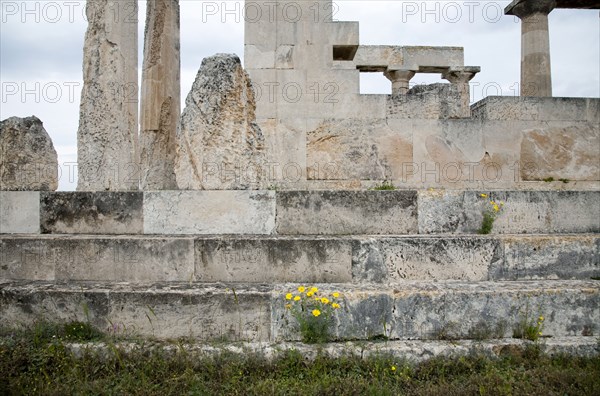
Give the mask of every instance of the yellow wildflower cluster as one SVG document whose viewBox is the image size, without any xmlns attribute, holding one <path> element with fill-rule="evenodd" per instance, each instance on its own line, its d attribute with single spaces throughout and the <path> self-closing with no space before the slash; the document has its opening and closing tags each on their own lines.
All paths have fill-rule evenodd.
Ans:
<svg viewBox="0 0 600 396">
<path fill-rule="evenodd" d="M 340 293 L 336 291 L 327 296 L 320 294 L 319 289 L 313 286 L 311 287 L 299 286 L 297 289 L 297 293 L 288 293 L 284 296 L 288 302 L 285 306 L 286 309 L 292 309 L 293 305 L 290 302 L 300 303 L 302 311 L 309 311 L 309 308 L 315 308 L 310 311 L 314 317 L 320 316 L 324 307 L 330 307 L 335 310 L 341 308 L 340 304 L 335 301 L 336 299 L 340 298 Z"/>
<path fill-rule="evenodd" d="M 488 198 L 488 194 L 482 193 L 478 196 L 487 200 L 489 199 L 488 203 L 491 207 L 484 208 L 483 212 L 483 216 L 481 228 L 479 229 L 478 233 L 483 234 L 488 234 L 492 231 L 493 224 L 503 207 L 505 203 L 501 202 L 498 202 Z"/>
<path fill-rule="evenodd" d="M 335 312 L 341 308 L 339 302 L 341 298 L 340 292 L 336 291 L 329 293 L 324 293 L 314 286 L 309 287 L 305 286 L 300 286 L 295 290 L 285 294 L 285 307 L 296 320 L 304 342 L 311 343 L 325 342 L 330 340 L 330 333 L 331 327 L 334 322 L 329 320 Z"/>
</svg>

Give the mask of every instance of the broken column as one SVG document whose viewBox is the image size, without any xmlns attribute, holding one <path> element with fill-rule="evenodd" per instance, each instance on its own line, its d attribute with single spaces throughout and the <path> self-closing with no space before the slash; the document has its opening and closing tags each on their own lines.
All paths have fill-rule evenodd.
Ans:
<svg viewBox="0 0 600 396">
<path fill-rule="evenodd" d="M 552 97 L 551 64 L 548 23 L 548 15 L 556 6 L 556 0 L 516 0 L 507 7 L 506 15 L 515 15 L 521 19 L 521 96 L 540 97 Z"/>
<path fill-rule="evenodd" d="M 138 130 L 137 5 L 137 0 L 112 1 L 108 0 L 87 0 L 86 7 L 88 26 L 84 41 L 83 74 L 84 83 L 81 98 L 78 137 L 78 190 L 88 191 L 101 190 L 137 190 L 139 182 Z"/>
<path fill-rule="evenodd" d="M 186 100 L 186 106 L 182 114 L 177 132 L 178 142 L 178 154 L 175 170 L 179 189 L 200 190 L 253 189 L 265 187 L 265 167 L 264 138 L 261 130 L 256 123 L 255 111 L 256 107 L 254 93 L 250 79 L 242 67 L 240 60 L 236 55 L 218 54 L 204 59 L 191 90 Z"/>
<path fill-rule="evenodd" d="M 17 191 L 55 191 L 58 186 L 58 166 L 57 155 L 50 137 L 44 128 L 42 122 L 35 116 L 24 118 L 12 117 L 0 122 L 0 190 Z"/>
<path fill-rule="evenodd" d="M 149 190 L 177 189 L 175 174 L 176 130 L 181 108 L 180 99 L 180 21 L 179 0 L 149 0 L 147 4 L 147 10 L 142 77 L 140 122 L 141 126 L 140 140 L 141 188 Z"/>
</svg>

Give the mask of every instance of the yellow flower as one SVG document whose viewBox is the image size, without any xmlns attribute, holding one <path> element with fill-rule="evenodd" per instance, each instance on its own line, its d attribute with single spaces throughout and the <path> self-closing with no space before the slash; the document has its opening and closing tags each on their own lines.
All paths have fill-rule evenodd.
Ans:
<svg viewBox="0 0 600 396">
<path fill-rule="evenodd" d="M 542 332 L 539 332 L 538 335 L 541 336 L 542 336 Z"/>
<path fill-rule="evenodd" d="M 304 286 L 300 286 L 299 288 L 298 286 L 298 290 L 300 293 L 304 293 L 305 292 L 305 288 Z"/>
<path fill-rule="evenodd" d="M 287 301 L 288 300 L 290 300 L 294 297 L 293 296 L 291 293 L 287 293 L 285 297 Z"/>
<path fill-rule="evenodd" d="M 499 212 L 500 209 L 498 205 L 496 203 L 495 205 L 494 203 L 493 208 L 495 212 Z"/>
<path fill-rule="evenodd" d="M 310 291 L 314 293 L 317 293 L 318 292 L 318 288 L 316 287 L 311 287 Z"/>
<path fill-rule="evenodd" d="M 479 195 L 481 196 L 479 197 L 486 198 L 488 197 L 488 195 L 483 193 Z"/>
<path fill-rule="evenodd" d="M 329 304 L 330 301 L 325 297 L 323 297 L 322 299 L 321 297 L 321 302 L 324 304 Z"/>
<path fill-rule="evenodd" d="M 334 298 L 339 298 L 340 294 L 339 292 L 333 292 L 332 295 Z"/>
<path fill-rule="evenodd" d="M 540 321 L 544 321 L 544 317 L 542 316 L 540 316 L 539 319 Z"/>
<path fill-rule="evenodd" d="M 302 299 L 301 298 L 300 296 L 295 296 L 294 299 L 294 301 L 298 301 Z"/>
<path fill-rule="evenodd" d="M 306 294 L 307 296 L 308 297 L 312 297 L 314 293 L 310 291 Z"/>
<path fill-rule="evenodd" d="M 340 308 L 340 305 L 336 303 L 334 303 L 330 306 L 332 306 L 332 308 L 336 309 Z"/>
<path fill-rule="evenodd" d="M 396 371 L 396 367 L 395 366 L 391 366 L 391 371 Z"/>
<path fill-rule="evenodd" d="M 496 205 L 497 204 L 493 201 L 490 201 L 491 206 L 492 205 Z"/>
<path fill-rule="evenodd" d="M 287 309 L 291 309 L 291 304 L 286 304 L 285 307 Z"/>
<path fill-rule="evenodd" d="M 312 315 L 316 317 L 320 316 L 321 315 L 321 311 L 317 309 L 315 309 L 312 311 Z"/>
</svg>

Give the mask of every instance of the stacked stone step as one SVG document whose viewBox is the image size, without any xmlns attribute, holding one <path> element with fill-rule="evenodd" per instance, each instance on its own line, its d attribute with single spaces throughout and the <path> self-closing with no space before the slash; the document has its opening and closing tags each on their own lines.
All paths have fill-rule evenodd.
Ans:
<svg viewBox="0 0 600 396">
<path fill-rule="evenodd" d="M 116 322 L 141 334 L 167 338 L 183 336 L 256 341 L 297 340 L 298 334 L 290 329 L 284 295 L 302 285 L 314 285 L 326 292 L 340 291 L 344 305 L 336 317 L 335 334 L 338 339 L 408 339 L 473 338 L 483 328 L 493 337 L 511 337 L 515 325 L 526 316 L 528 321 L 544 315 L 544 335 L 554 337 L 598 336 L 600 319 L 600 211 L 598 191 L 190 191 L 71 193 L 31 192 L 1 192 L 0 246 L 2 251 L 0 316 L 15 323 L 30 322 L 42 316 L 59 319 L 89 319 L 102 328 Z M 490 235 L 476 235 L 488 200 L 505 203 Z"/>
</svg>

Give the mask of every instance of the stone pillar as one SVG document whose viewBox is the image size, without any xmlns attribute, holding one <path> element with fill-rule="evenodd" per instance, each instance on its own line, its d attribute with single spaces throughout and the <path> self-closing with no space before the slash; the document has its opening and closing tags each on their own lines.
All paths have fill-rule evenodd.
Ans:
<svg viewBox="0 0 600 396">
<path fill-rule="evenodd" d="M 548 14 L 552 11 L 556 4 L 555 0 L 523 0 L 507 10 L 507 14 L 518 16 L 521 20 L 521 96 L 540 97 L 552 97 L 551 62 L 548 23 Z"/>
<path fill-rule="evenodd" d="M 388 68 L 384 73 L 385 77 L 389 79 L 392 83 L 392 95 L 405 95 L 408 91 L 410 87 L 409 86 L 410 81 L 416 73 L 415 71 L 403 69 L 396 69 Z"/>
<path fill-rule="evenodd" d="M 89 191 L 114 190 L 137 190 L 139 182 L 138 131 L 138 111 L 137 0 L 88 0 L 86 4 L 86 12 L 88 23 L 83 52 L 83 87 L 81 97 L 78 136 L 78 190 Z"/>
<path fill-rule="evenodd" d="M 145 190 L 168 190 L 177 188 L 175 173 L 175 159 L 177 143 L 176 130 L 181 111 L 180 94 L 180 17 L 179 0 L 148 0 L 147 5 L 143 68 L 142 72 L 140 152 L 141 160 L 141 188 Z"/>
<path fill-rule="evenodd" d="M 452 68 L 442 73 L 442 78 L 446 79 L 452 84 L 452 88 L 459 94 L 459 101 L 460 113 L 462 117 L 470 117 L 470 92 L 469 81 L 480 71 L 480 67 L 461 67 L 459 68 Z"/>
</svg>

